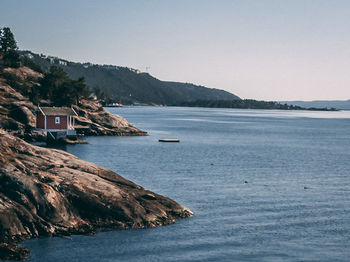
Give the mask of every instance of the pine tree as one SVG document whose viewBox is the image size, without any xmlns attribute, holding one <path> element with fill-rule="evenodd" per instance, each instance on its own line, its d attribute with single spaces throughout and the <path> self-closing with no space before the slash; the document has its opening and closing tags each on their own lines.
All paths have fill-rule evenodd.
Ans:
<svg viewBox="0 0 350 262">
<path fill-rule="evenodd" d="M 14 36 L 9 27 L 6 27 L 2 28 L 0 36 L 0 51 L 4 54 L 5 54 L 11 50 L 16 51 L 17 51 L 18 48 Z"/>
<path fill-rule="evenodd" d="M 20 60 L 18 52 L 17 53 L 18 48 L 14 36 L 9 27 L 5 27 L 0 30 L 0 53 L 2 53 L 3 57 L 4 65 L 11 67 L 19 67 L 20 63 Z"/>
</svg>

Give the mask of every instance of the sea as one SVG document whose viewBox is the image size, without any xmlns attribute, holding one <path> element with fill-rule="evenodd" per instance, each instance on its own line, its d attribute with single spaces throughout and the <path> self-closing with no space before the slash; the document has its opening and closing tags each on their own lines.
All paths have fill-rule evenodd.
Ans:
<svg viewBox="0 0 350 262">
<path fill-rule="evenodd" d="M 232 109 L 188 108 L 182 107 L 125 107 L 121 108 L 107 108 L 110 112 L 121 115 L 138 127 L 148 132 L 148 137 L 85 137 L 89 144 L 68 146 L 62 149 L 83 159 L 107 168 L 148 189 L 173 199 L 192 210 L 194 217 L 177 220 L 175 224 L 157 228 L 102 232 L 95 235 L 75 235 L 69 238 L 52 237 L 28 240 L 21 245 L 32 250 L 28 261 L 54 262 L 59 261 L 97 261 L 101 262 L 124 261 L 296 261 L 350 261 L 350 111 L 326 112 Z M 179 138 L 181 143 L 159 143 L 160 138 Z"/>
</svg>

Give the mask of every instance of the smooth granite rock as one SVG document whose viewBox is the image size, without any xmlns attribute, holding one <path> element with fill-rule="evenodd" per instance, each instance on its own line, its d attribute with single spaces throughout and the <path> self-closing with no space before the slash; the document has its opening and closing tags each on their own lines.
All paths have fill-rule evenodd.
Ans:
<svg viewBox="0 0 350 262">
<path fill-rule="evenodd" d="M 22 259 L 26 256 L 28 251 L 15 245 L 20 241 L 31 238 L 42 236 L 65 235 L 77 233 L 93 233 L 97 228 L 110 229 L 123 229 L 155 227 L 174 223 L 175 219 L 188 217 L 193 214 L 190 210 L 170 199 L 147 190 L 111 171 L 91 163 L 81 160 L 74 156 L 63 151 L 34 146 L 0 129 L 0 259 Z"/>
</svg>

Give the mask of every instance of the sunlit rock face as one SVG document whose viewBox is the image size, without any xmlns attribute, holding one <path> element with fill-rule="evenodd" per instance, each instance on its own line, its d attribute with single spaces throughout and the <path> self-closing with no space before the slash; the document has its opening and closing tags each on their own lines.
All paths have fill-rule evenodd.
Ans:
<svg viewBox="0 0 350 262">
<path fill-rule="evenodd" d="M 172 200 L 149 191 L 125 179 L 116 173 L 80 159 L 63 151 L 43 148 L 31 145 L 1 129 L 0 131 L 0 258 L 6 258 L 19 259 L 24 257 L 28 252 L 15 245 L 18 241 L 39 236 L 64 235 L 76 233 L 89 233 L 94 232 L 96 228 L 115 229 L 120 229 L 154 227 L 174 223 L 175 219 L 188 217 L 192 215 L 191 211 Z"/>
<path fill-rule="evenodd" d="M 147 133 L 139 129 L 134 126 L 121 116 L 113 114 L 105 110 L 104 108 L 92 101 L 86 100 L 82 100 L 80 106 L 74 106 L 74 110 L 78 113 L 78 117 L 76 121 L 77 124 L 76 129 L 78 133 L 82 133 L 86 135 L 106 135 L 129 136 L 140 136 L 147 135 Z"/>
</svg>

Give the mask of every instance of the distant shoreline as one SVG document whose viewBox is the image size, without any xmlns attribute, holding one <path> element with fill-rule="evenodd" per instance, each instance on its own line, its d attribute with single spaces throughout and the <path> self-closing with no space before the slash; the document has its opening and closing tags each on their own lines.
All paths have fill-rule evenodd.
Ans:
<svg viewBox="0 0 350 262">
<path fill-rule="evenodd" d="M 166 107 L 170 106 L 179 107 L 187 107 L 210 108 L 217 108 L 240 109 L 252 109 L 275 110 L 284 110 L 288 111 L 292 110 L 299 111 L 340 111 L 339 109 L 333 108 L 317 108 L 313 107 L 307 108 L 299 106 L 285 104 L 281 104 L 277 102 L 271 102 L 251 100 L 232 100 L 234 101 L 228 100 L 229 101 L 223 100 L 214 101 L 210 100 L 199 100 L 192 102 L 185 102 L 178 104 L 166 105 L 162 105 L 142 103 L 127 104 L 123 106 L 143 106 Z M 114 106 L 103 106 L 109 108 Z"/>
</svg>

